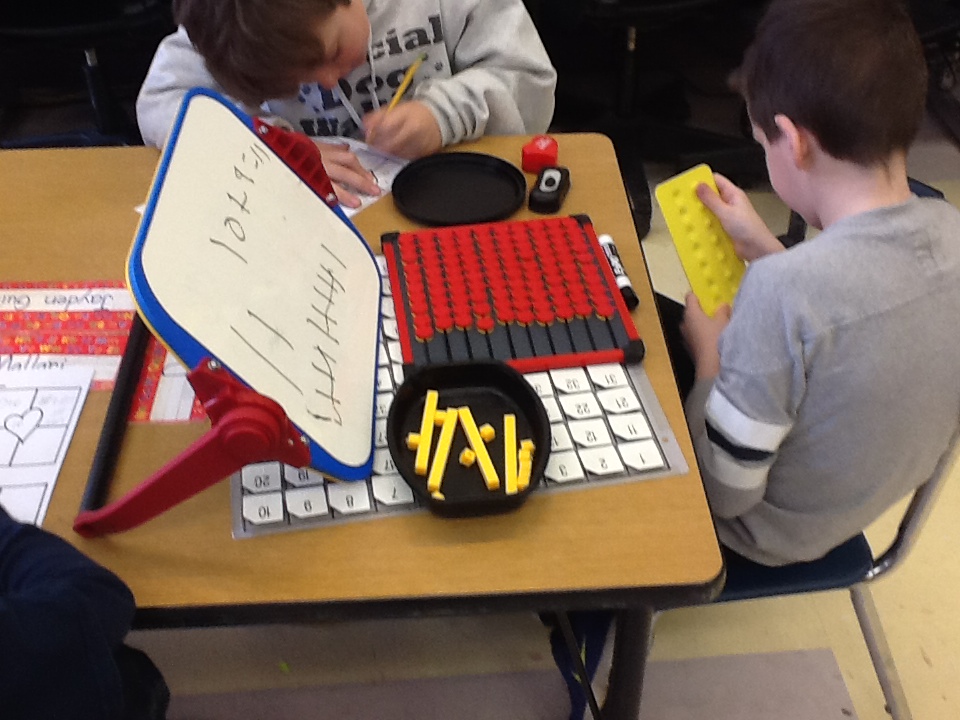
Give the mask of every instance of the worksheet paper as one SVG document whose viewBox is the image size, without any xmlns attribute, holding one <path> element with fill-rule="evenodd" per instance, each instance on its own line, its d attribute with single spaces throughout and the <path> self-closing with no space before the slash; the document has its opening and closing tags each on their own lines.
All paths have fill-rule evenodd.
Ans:
<svg viewBox="0 0 960 720">
<path fill-rule="evenodd" d="M 382 192 L 381 196 L 372 196 L 357 192 L 362 204 L 356 208 L 341 206 L 346 216 L 351 217 L 383 197 L 390 192 L 395 177 L 405 166 L 408 161 L 376 149 L 361 141 L 347 137 L 338 137 L 317 141 L 348 146 L 353 152 L 362 166 L 372 173 Z"/>
<path fill-rule="evenodd" d="M 110 389 L 113 384 L 135 307 L 131 295 L 118 281 L 92 281 L 88 282 L 53 283 L 31 282 L 0 283 L 0 370 L 8 369 L 15 370 L 53 368 L 81 365 L 93 368 L 93 389 Z"/>
<path fill-rule="evenodd" d="M 94 370 L 91 390 L 112 390 L 135 310 L 133 298 L 120 281 L 93 280 L 76 282 L 0 282 L 0 370 L 61 369 L 74 366 L 90 367 Z M 131 422 L 179 422 L 206 419 L 205 413 L 195 398 L 186 376 L 187 370 L 155 340 L 150 339 L 143 370 L 129 418 Z"/>
<path fill-rule="evenodd" d="M 93 378 L 94 370 L 91 366 L 62 367 L 14 369 L 8 367 L 0 370 L 0 504 L 14 518 L 24 523 L 42 524 L 71 439 Z"/>
</svg>

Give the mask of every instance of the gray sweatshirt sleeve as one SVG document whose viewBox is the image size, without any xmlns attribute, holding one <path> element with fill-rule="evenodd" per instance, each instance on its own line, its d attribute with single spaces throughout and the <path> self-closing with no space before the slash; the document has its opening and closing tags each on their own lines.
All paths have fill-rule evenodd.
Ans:
<svg viewBox="0 0 960 720">
<path fill-rule="evenodd" d="M 485 134 L 532 134 L 546 131 L 553 116 L 556 73 L 530 17 L 520 0 L 450 0 L 441 2 L 446 39 L 452 64 L 453 77 L 427 80 L 417 86 L 414 97 L 431 107 L 439 123 L 444 145 L 475 139 Z"/>
<path fill-rule="evenodd" d="M 439 0 L 439 11 L 442 15 L 444 41 L 453 77 L 427 79 L 417 85 L 412 95 L 430 107 L 438 121 L 444 146 L 476 138 L 486 134 L 528 134 L 545 131 L 553 116 L 556 74 L 537 32 L 521 0 Z M 137 118 L 145 144 L 163 147 L 186 92 L 197 85 L 223 93 L 184 30 L 180 29 L 160 44 L 137 100 Z M 396 25 L 409 18 L 412 9 L 403 5 L 375 7 L 372 2 L 369 10 L 374 24 Z M 261 114 L 261 109 L 240 107 L 249 114 Z"/>
<path fill-rule="evenodd" d="M 177 32 L 164 39 L 159 46 L 137 98 L 136 111 L 139 128 L 145 144 L 162 148 L 171 129 L 184 96 L 192 88 L 198 86 L 220 90 L 207 69 L 204 60 L 194 47 L 182 26 Z"/>
<path fill-rule="evenodd" d="M 196 50 L 183 27 L 165 39 L 159 45 L 138 96 L 136 104 L 136 112 L 139 128 L 145 144 L 162 148 L 171 130 L 185 94 L 194 87 L 202 87 L 223 92 L 208 71 L 201 55 Z"/>
<path fill-rule="evenodd" d="M 721 364 L 720 374 L 713 380 L 697 380 L 686 401 L 685 410 L 701 474 L 713 514 L 721 518 L 733 518 L 745 514 L 764 499 L 769 472 L 775 461 L 781 444 L 793 425 L 795 407 L 802 392 L 797 376 L 804 374 L 793 358 L 802 357 L 802 345 L 784 317 L 789 314 L 777 306 L 778 290 L 777 276 L 768 277 L 760 274 L 759 261 L 748 270 L 736 299 L 731 321 L 720 337 L 719 348 Z"/>
</svg>

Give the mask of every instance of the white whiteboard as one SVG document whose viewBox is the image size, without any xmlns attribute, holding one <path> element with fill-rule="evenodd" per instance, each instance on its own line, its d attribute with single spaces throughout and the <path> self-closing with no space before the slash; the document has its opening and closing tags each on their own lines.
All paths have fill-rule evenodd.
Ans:
<svg viewBox="0 0 960 720">
<path fill-rule="evenodd" d="M 166 152 L 130 264 L 139 263 L 150 293 L 134 293 L 147 320 L 178 356 L 184 343 L 167 318 L 253 389 L 278 402 L 295 424 L 338 463 L 354 467 L 367 463 L 371 453 L 381 277 L 369 248 L 350 226 L 313 193 L 234 111 L 207 93 L 189 96 L 180 124 Z"/>
</svg>

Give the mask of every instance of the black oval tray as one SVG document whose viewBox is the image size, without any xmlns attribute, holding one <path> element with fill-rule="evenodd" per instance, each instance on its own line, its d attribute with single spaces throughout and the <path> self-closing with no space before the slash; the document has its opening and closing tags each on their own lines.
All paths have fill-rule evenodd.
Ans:
<svg viewBox="0 0 960 720">
<path fill-rule="evenodd" d="M 508 510 L 519 506 L 540 482 L 549 456 L 550 444 L 550 425 L 541 400 L 520 373 L 503 363 L 483 361 L 425 367 L 406 378 L 398 390 L 388 415 L 387 430 L 388 446 L 398 471 L 414 492 L 426 505 L 439 514 L 455 516 L 475 515 Z M 439 501 L 427 491 L 427 475 L 417 475 L 414 468 L 415 451 L 408 448 L 406 442 L 408 433 L 419 433 L 426 395 L 428 389 L 438 390 L 438 408 L 469 406 L 478 427 L 489 422 L 496 431 L 496 437 L 486 445 L 500 479 L 500 490 L 488 491 L 477 463 L 467 468 L 459 463 L 459 453 L 469 444 L 459 421 L 451 448 L 441 489 L 444 499 Z M 530 482 L 527 488 L 512 495 L 505 493 L 503 415 L 515 413 L 518 449 L 522 439 L 532 439 L 535 444 Z M 439 434 L 439 427 L 434 427 L 432 457 Z"/>
<path fill-rule="evenodd" d="M 445 226 L 491 222 L 505 219 L 521 208 L 525 199 L 527 187 L 526 178 L 517 167 L 497 157 L 479 153 L 453 152 L 431 155 L 411 162 L 395 176 L 392 186 L 392 194 L 397 209 L 410 220 L 432 226 Z"/>
</svg>

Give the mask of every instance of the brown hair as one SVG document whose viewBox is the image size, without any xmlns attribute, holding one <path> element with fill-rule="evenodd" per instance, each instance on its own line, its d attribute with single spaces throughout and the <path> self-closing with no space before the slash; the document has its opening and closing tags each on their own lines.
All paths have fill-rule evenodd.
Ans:
<svg viewBox="0 0 960 720">
<path fill-rule="evenodd" d="M 293 95 L 297 90 L 304 72 L 323 63 L 325 50 L 316 35 L 316 25 L 339 6 L 349 5 L 352 0 L 173 0 L 174 20 L 185 28 L 191 40 L 204 59 L 210 73 L 228 94 L 241 101 L 255 105 L 268 99 Z"/>
<path fill-rule="evenodd" d="M 927 86 L 927 71 L 922 47 L 903 0 L 772 0 L 759 24 L 753 42 L 747 49 L 736 82 L 747 103 L 751 119 L 771 142 L 779 138 L 780 132 L 773 120 L 780 113 L 814 134 L 825 151 L 836 158 L 866 166 L 886 160 L 895 151 L 906 150 L 913 141 L 923 116 Z"/>
</svg>

